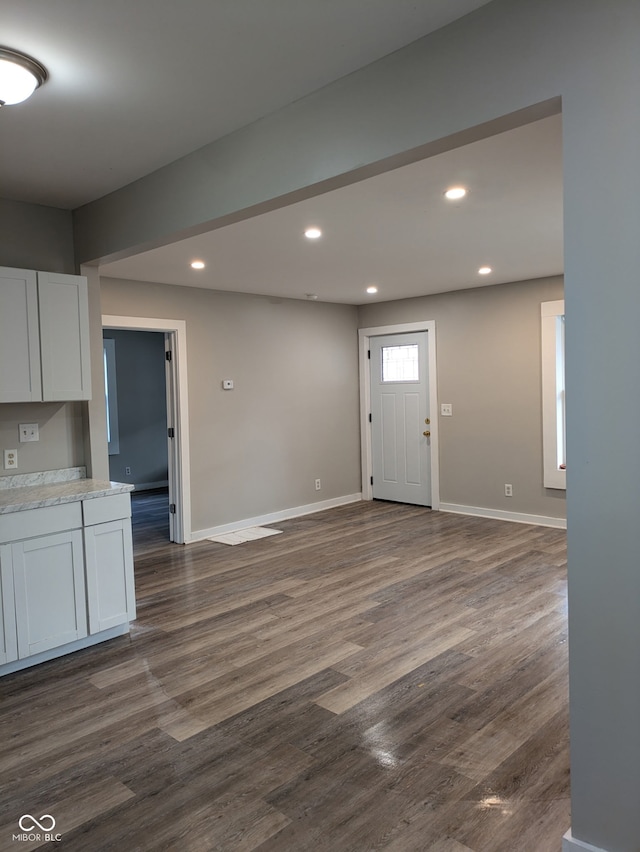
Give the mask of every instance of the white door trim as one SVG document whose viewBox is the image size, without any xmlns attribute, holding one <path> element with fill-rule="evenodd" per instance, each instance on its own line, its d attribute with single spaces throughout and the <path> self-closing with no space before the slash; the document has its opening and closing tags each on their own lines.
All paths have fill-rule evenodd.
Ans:
<svg viewBox="0 0 640 852">
<path fill-rule="evenodd" d="M 432 509 L 438 510 L 440 505 L 439 490 L 439 425 L 437 391 L 435 320 L 359 329 L 359 364 L 361 444 L 362 494 L 364 500 L 373 500 L 373 489 L 371 484 L 372 464 L 371 427 L 369 421 L 369 414 L 371 410 L 370 373 L 370 361 L 368 355 L 371 337 L 376 336 L 409 332 L 428 331 L 429 406 L 431 413 L 431 485 Z"/>
<path fill-rule="evenodd" d="M 175 406 L 175 422 L 178 438 L 174 446 L 174 462 L 178 487 L 176 497 L 176 513 L 174 529 L 175 541 L 182 544 L 191 540 L 190 465 L 188 423 L 188 392 L 186 342 L 186 324 L 185 320 L 102 315 L 102 328 L 165 332 L 173 335 L 175 345 L 173 349 L 176 361 Z"/>
</svg>

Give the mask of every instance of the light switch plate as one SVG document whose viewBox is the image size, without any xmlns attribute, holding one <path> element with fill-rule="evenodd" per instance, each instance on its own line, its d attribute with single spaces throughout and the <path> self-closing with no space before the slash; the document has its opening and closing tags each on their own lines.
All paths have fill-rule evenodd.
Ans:
<svg viewBox="0 0 640 852">
<path fill-rule="evenodd" d="M 39 441 L 39 427 L 37 423 L 31 423 L 27 424 L 19 424 L 19 442 L 35 442 Z"/>
</svg>

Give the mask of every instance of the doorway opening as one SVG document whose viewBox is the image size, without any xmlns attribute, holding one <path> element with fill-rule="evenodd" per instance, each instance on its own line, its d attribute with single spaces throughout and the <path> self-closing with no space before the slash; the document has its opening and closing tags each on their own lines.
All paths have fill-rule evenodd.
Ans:
<svg viewBox="0 0 640 852">
<path fill-rule="evenodd" d="M 171 522 L 168 463 L 166 352 L 165 332 L 123 329 L 103 329 L 103 336 L 109 465 L 109 480 L 135 485 L 131 497 L 134 551 L 149 550 L 174 540 Z"/>
<path fill-rule="evenodd" d="M 110 475 L 119 474 L 119 479 L 137 484 L 132 501 L 135 510 L 140 509 L 140 535 L 148 537 L 147 545 L 157 545 L 158 534 L 165 535 L 165 541 L 184 543 L 190 539 L 189 457 L 187 428 L 186 327 L 185 321 L 132 317 L 102 316 L 103 337 L 114 342 L 105 347 L 105 371 L 107 375 L 107 412 L 110 453 Z M 115 351 L 115 361 L 118 362 L 118 347 L 126 356 L 126 382 L 132 395 L 138 397 L 127 412 L 129 432 L 134 434 L 128 449 L 136 454 L 136 470 L 131 455 L 125 456 L 126 442 L 117 430 L 117 423 L 123 419 L 122 394 L 117 395 L 109 375 L 109 348 Z M 112 417 L 115 400 L 120 403 L 117 415 Z M 139 336 L 130 332 L 143 332 Z"/>
</svg>

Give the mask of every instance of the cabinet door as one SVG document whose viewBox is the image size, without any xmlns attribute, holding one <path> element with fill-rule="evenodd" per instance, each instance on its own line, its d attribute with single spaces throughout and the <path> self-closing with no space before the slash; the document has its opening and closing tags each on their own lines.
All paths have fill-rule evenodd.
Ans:
<svg viewBox="0 0 640 852">
<path fill-rule="evenodd" d="M 28 270 L 0 267 L 0 402 L 19 402 L 42 401 L 36 272 Z"/>
<path fill-rule="evenodd" d="M 12 553 L 18 648 L 18 655 L 20 659 L 86 637 L 87 631 L 82 535 L 82 530 L 73 530 L 12 543 Z"/>
<path fill-rule="evenodd" d="M 14 597 L 14 589 L 11 552 L 11 544 L 0 545 L 0 665 L 17 659 L 17 644 Z"/>
<path fill-rule="evenodd" d="M 38 272 L 38 288 L 42 369 L 42 400 L 49 401 L 85 400 L 91 398 L 88 297 L 88 285 L 85 277 L 53 273 Z"/>
<path fill-rule="evenodd" d="M 84 531 L 85 537 L 85 547 L 89 630 L 91 634 L 134 620 L 136 615 L 131 524 L 129 518 L 86 527 Z"/>
</svg>

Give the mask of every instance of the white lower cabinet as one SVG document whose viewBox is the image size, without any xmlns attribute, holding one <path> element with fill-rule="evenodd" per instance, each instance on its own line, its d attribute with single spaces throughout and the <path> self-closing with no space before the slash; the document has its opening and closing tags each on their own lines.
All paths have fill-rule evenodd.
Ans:
<svg viewBox="0 0 640 852">
<path fill-rule="evenodd" d="M 89 630 L 91 634 L 134 620 L 136 615 L 133 567 L 131 523 L 127 518 L 106 523 L 85 527 L 85 553 Z"/>
<path fill-rule="evenodd" d="M 18 653 L 20 659 L 87 637 L 87 623 L 82 530 L 71 530 L 13 543 L 11 547 L 12 557 Z"/>
<path fill-rule="evenodd" d="M 11 562 L 11 545 L 0 545 L 0 665 L 17 660 L 17 640 L 15 614 L 13 573 Z"/>
<path fill-rule="evenodd" d="M 7 666 L 0 674 L 23 667 L 22 661 L 33 656 L 36 663 L 125 632 L 135 615 L 135 598 L 129 493 L 95 498 L 74 503 L 22 511 L 0 517 L 0 666 Z"/>
</svg>

